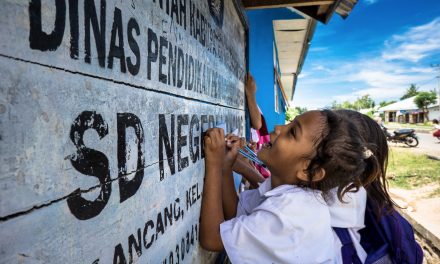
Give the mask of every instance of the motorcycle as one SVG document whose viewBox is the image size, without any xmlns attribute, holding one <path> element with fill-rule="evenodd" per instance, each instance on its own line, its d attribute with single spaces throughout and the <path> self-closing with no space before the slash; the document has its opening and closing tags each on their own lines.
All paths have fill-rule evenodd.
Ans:
<svg viewBox="0 0 440 264">
<path fill-rule="evenodd" d="M 382 130 L 383 130 L 386 136 L 387 140 L 392 142 L 399 143 L 403 143 L 410 147 L 417 147 L 419 143 L 418 138 L 416 134 L 414 129 L 402 129 L 396 130 L 391 134 L 386 127 L 382 126 Z"/>
</svg>

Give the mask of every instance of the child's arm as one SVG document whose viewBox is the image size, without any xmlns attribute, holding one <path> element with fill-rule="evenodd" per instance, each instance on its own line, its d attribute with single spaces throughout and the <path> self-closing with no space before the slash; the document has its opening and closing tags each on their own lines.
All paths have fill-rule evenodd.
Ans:
<svg viewBox="0 0 440 264">
<path fill-rule="evenodd" d="M 223 208 L 223 209 L 225 220 L 229 220 L 235 217 L 236 215 L 238 199 L 234 184 L 232 172 L 232 168 L 230 167 L 228 168 L 223 168 L 222 172 L 223 176 L 222 200 Z"/>
<path fill-rule="evenodd" d="M 204 249 L 212 251 L 220 251 L 224 249 L 220 235 L 220 225 L 224 220 L 222 204 L 222 170 L 225 145 L 224 134 L 222 129 L 214 128 L 207 131 L 204 139 L 205 163 L 205 178 L 201 209 L 200 236 L 200 244 Z"/>
<path fill-rule="evenodd" d="M 258 130 L 261 128 L 262 124 L 261 114 L 258 108 L 258 106 L 256 100 L 256 90 L 257 90 L 255 81 L 251 74 L 249 72 L 246 76 L 245 85 L 245 92 L 249 111 L 251 122 L 252 128 L 256 129 L 254 130 Z"/>
<path fill-rule="evenodd" d="M 264 182 L 265 178 L 256 170 L 254 166 L 244 160 L 237 158 L 236 162 L 234 163 L 233 170 L 234 171 L 240 174 L 247 180 L 248 180 L 253 188 L 258 188 L 260 183 Z"/>
<path fill-rule="evenodd" d="M 229 135 L 226 137 L 227 143 L 227 150 L 224 161 L 222 173 L 223 175 L 222 196 L 224 217 L 227 220 L 234 218 L 236 216 L 238 199 L 234 184 L 232 170 L 233 172 L 233 166 L 237 161 L 237 155 L 238 149 L 242 143 L 239 137 L 233 135 Z"/>
<path fill-rule="evenodd" d="M 232 144 L 228 143 L 229 150 L 226 156 L 225 153 L 225 142 L 223 130 L 218 128 L 208 129 L 204 140 L 205 148 L 205 180 L 202 201 L 201 212 L 200 235 L 200 242 L 202 247 L 211 251 L 220 251 L 224 249 L 220 234 L 220 225 L 225 219 L 222 203 L 222 194 L 223 168 L 232 168 L 232 165 L 237 155 L 238 149 L 237 144 Z M 229 201 L 227 202 L 228 214 L 231 211 Z M 235 191 L 232 181 L 232 189 Z M 230 183 L 226 182 L 228 188 Z M 236 199 L 236 194 L 234 193 Z"/>
</svg>

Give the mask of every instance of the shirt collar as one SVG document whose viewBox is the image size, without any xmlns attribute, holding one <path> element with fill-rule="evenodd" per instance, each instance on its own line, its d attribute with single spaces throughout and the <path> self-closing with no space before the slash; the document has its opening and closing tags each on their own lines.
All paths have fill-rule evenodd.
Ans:
<svg viewBox="0 0 440 264">
<path fill-rule="evenodd" d="M 262 183 L 260 185 L 258 189 L 258 190 L 260 194 L 260 196 L 264 196 L 267 191 L 268 193 L 271 189 L 271 179 L 270 177 L 268 178 Z"/>
<path fill-rule="evenodd" d="M 258 188 L 260 195 L 261 196 L 266 198 L 283 194 L 288 192 L 292 192 L 298 190 L 298 188 L 302 188 L 296 185 L 284 184 L 272 189 L 271 183 L 271 179 L 270 177 L 264 181 Z M 320 194 L 321 192 L 317 190 L 313 190 L 314 191 L 312 192 L 317 192 Z M 312 191 L 312 190 L 308 189 L 307 191 Z"/>
<path fill-rule="evenodd" d="M 327 205 L 331 216 L 331 226 L 345 228 L 356 228 L 360 229 L 364 227 L 364 219 L 367 196 L 366 191 L 362 186 L 356 193 L 350 192 L 344 194 L 343 199 L 344 202 L 339 201 L 337 197 L 337 188 L 330 190 L 332 201 L 327 201 Z M 294 191 L 301 187 L 294 185 L 281 185 L 273 189 L 271 187 L 271 178 L 269 177 L 259 186 L 258 190 L 262 199 L 265 199 L 272 196 L 275 196 Z"/>
<path fill-rule="evenodd" d="M 268 197 L 280 195 L 285 193 L 290 192 L 294 190 L 296 186 L 295 185 L 291 185 L 285 184 L 286 185 L 281 185 L 273 189 L 270 189 L 262 195 L 268 198 Z"/>
<path fill-rule="evenodd" d="M 360 229 L 364 227 L 364 220 L 366 203 L 367 197 L 366 190 L 362 187 L 356 192 L 347 192 L 343 197 L 343 202 L 339 201 L 337 197 L 337 188 L 331 190 L 333 200 L 327 202 L 329 209 L 331 217 L 331 224 L 333 227 L 350 228 L 358 228 Z"/>
</svg>

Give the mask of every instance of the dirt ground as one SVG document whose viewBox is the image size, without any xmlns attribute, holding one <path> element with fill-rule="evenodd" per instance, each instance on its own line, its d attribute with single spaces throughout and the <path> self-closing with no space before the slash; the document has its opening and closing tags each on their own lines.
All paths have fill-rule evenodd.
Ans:
<svg viewBox="0 0 440 264">
<path fill-rule="evenodd" d="M 417 223 L 412 223 L 415 229 L 420 232 L 421 229 L 421 235 L 428 241 L 420 241 L 425 252 L 425 263 L 431 264 L 432 263 L 440 263 L 440 197 L 430 197 L 431 193 L 439 187 L 438 184 L 434 184 L 426 186 L 413 190 L 409 190 L 393 188 L 390 189 L 392 198 L 404 209 L 401 210 Z"/>
</svg>

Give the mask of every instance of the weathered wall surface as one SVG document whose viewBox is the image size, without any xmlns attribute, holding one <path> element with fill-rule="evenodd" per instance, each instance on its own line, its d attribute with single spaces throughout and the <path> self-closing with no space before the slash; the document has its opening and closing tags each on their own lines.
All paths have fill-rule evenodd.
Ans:
<svg viewBox="0 0 440 264">
<path fill-rule="evenodd" d="M 212 256 L 198 247 L 198 230 L 204 167 L 202 140 L 204 131 L 209 127 L 225 123 L 228 131 L 244 131 L 244 105 L 243 78 L 245 71 L 245 30 L 233 1 L 207 0 L 151 0 L 147 1 L 87 0 L 8 0 L 3 2 L 0 11 L 0 77 L 0 190 L 0 263 L 202 263 Z"/>
</svg>

